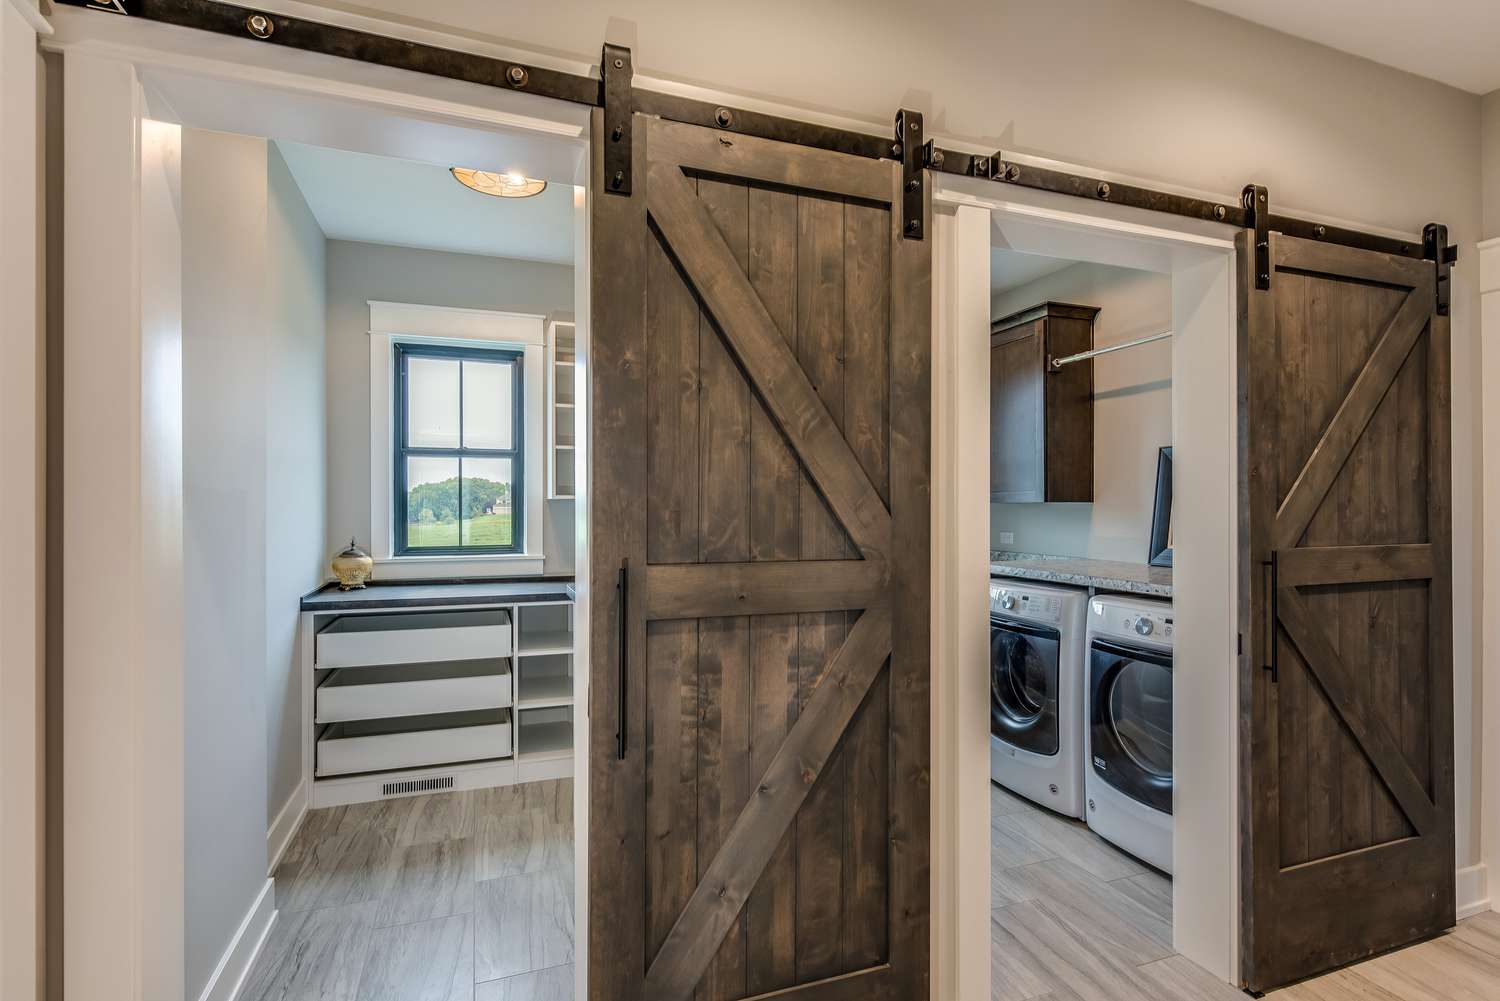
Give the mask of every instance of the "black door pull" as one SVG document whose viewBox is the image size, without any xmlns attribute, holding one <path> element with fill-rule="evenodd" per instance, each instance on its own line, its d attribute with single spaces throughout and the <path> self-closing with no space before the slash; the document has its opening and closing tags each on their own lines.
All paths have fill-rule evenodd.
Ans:
<svg viewBox="0 0 1500 1001">
<path fill-rule="evenodd" d="M 1269 570 L 1269 575 L 1263 573 L 1263 580 L 1267 580 L 1266 643 L 1267 663 L 1263 664 L 1263 670 L 1269 671 L 1273 685 L 1279 683 L 1279 650 L 1277 640 L 1278 606 L 1278 565 L 1277 552 L 1273 550 L 1269 561 L 1262 561 L 1263 570 Z"/>
<path fill-rule="evenodd" d="M 623 558 L 620 565 L 618 586 L 619 594 L 619 646 L 618 655 L 617 756 L 619 760 L 625 760 L 627 749 L 628 700 L 629 604 L 629 585 L 628 558 Z"/>
</svg>

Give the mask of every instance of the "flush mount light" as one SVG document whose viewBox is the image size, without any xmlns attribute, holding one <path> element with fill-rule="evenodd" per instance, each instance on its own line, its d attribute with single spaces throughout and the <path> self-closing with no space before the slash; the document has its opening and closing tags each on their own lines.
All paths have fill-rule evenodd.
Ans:
<svg viewBox="0 0 1500 1001">
<path fill-rule="evenodd" d="M 449 170 L 459 182 L 469 188 L 484 194 L 500 197 L 519 198 L 534 196 L 544 190 L 547 184 L 545 180 L 533 179 L 515 172 L 499 173 L 468 168 L 453 167 Z"/>
</svg>

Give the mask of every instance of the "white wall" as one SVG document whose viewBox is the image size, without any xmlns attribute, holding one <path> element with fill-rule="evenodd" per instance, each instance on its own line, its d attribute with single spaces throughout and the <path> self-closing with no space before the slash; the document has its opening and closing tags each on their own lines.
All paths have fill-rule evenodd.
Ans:
<svg viewBox="0 0 1500 1001">
<path fill-rule="evenodd" d="M 271 322 L 267 329 L 266 490 L 265 658 L 267 703 L 267 827 L 297 790 L 301 777 L 301 690 L 296 629 L 300 597 L 324 581 L 331 548 L 326 538 L 325 289 L 325 238 L 275 145 L 268 145 L 268 286 Z"/>
<path fill-rule="evenodd" d="M 573 268 L 560 265 L 331 240 L 327 244 L 327 330 L 328 538 L 335 543 L 353 537 L 368 545 L 371 538 L 369 300 L 543 314 L 573 310 Z M 546 573 L 573 571 L 572 501 L 550 501 L 545 512 Z M 544 469 L 539 458 L 531 467 Z"/>
<path fill-rule="evenodd" d="M 1141 563 L 1147 561 L 1154 503 L 1158 449 L 1172 443 L 1172 343 L 1164 341 L 1098 357 L 1094 362 L 1094 499 L 1093 503 L 991 504 L 991 549 L 1076 556 Z M 1168 274 L 1090 263 L 1080 263 L 993 296 L 990 318 L 994 320 L 1047 300 L 1102 307 L 1095 321 L 1094 346 L 1100 348 L 1172 329 L 1172 281 Z M 1014 542 L 1001 544 L 999 532 L 1013 532 Z"/>
<path fill-rule="evenodd" d="M 186 986 L 188 998 L 198 997 L 264 881 L 267 802 L 266 730 L 266 532 L 267 238 L 267 152 L 264 140 L 185 129 L 183 136 L 183 350 L 184 594 L 186 678 Z"/>
<path fill-rule="evenodd" d="M 1251 181 L 1268 185 L 1274 210 L 1311 212 L 1364 225 L 1418 233 L 1427 221 L 1443 221 L 1465 257 L 1454 275 L 1453 339 L 1455 684 L 1459 811 L 1457 853 L 1461 866 L 1477 859 L 1477 665 L 1482 567 L 1477 559 L 1483 458 L 1479 440 L 1480 356 L 1475 242 L 1481 237 L 1480 97 L 1179 0 L 936 0 L 919 12 L 895 0 L 775 0 L 749 5 L 701 5 L 685 18 L 680 0 L 590 0 L 537 6 L 519 26 L 508 8 L 478 0 L 455 0 L 439 10 L 417 0 L 363 0 L 360 12 L 399 21 L 383 30 L 402 35 L 414 22 L 472 40 L 518 45 L 584 66 L 597 62 L 601 36 L 633 46 L 637 76 L 713 88 L 856 121 L 887 135 L 895 109 L 904 105 L 926 113 L 929 136 L 957 138 L 984 149 L 1034 154 L 1232 197 Z"/>
<path fill-rule="evenodd" d="M 198 997 L 267 880 L 267 829 L 300 782 L 301 714 L 296 632 L 299 597 L 322 582 L 325 562 L 324 238 L 279 154 L 263 139 L 195 130 L 183 130 L 183 375 L 186 700 L 186 968 L 188 997 Z"/>
</svg>

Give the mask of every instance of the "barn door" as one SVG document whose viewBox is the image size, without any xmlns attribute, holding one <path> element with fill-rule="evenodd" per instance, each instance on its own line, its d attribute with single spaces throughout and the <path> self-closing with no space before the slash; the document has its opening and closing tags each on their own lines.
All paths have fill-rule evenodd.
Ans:
<svg viewBox="0 0 1500 1001">
<path fill-rule="evenodd" d="M 1241 244 L 1242 348 L 1248 398 L 1246 448 L 1252 601 L 1250 654 L 1243 681 L 1245 808 L 1243 963 L 1246 986 L 1263 990 L 1431 935 L 1455 924 L 1451 634 L 1449 348 L 1448 317 L 1437 315 L 1434 264 L 1271 234 L 1271 289 L 1255 291 L 1248 242 Z"/>
<path fill-rule="evenodd" d="M 635 116 L 631 195 L 608 194 L 596 154 L 592 222 L 591 666 L 588 987 L 591 1001 L 718 1001 L 781 991 L 802 999 L 927 997 L 930 244 L 901 239 L 899 165 Z M 596 112 L 593 148 L 605 146 Z"/>
</svg>

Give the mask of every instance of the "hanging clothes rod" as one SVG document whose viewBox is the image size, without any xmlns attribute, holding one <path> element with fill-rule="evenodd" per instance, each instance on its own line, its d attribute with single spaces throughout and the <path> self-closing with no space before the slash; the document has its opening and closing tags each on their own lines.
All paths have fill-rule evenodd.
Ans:
<svg viewBox="0 0 1500 1001">
<path fill-rule="evenodd" d="M 1131 341 L 1050 360 L 1050 370 L 1055 372 L 1067 365 L 1081 361 L 1088 360 L 1106 354 L 1170 338 L 1174 335 L 1172 331 L 1167 331 Z"/>
</svg>

